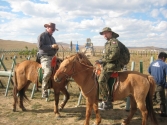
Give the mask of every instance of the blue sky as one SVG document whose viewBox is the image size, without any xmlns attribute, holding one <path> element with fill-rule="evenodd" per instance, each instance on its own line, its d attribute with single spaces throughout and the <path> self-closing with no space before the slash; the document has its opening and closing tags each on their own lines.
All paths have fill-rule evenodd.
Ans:
<svg viewBox="0 0 167 125">
<path fill-rule="evenodd" d="M 86 41 L 87 38 L 90 38 L 94 45 L 103 46 L 106 41 L 99 33 L 105 26 L 111 27 L 112 30 L 121 36 L 117 38 L 128 47 L 137 47 L 154 46 L 163 48 L 167 48 L 167 0 L 103 0 L 0 0 L 0 39 L 11 40 L 16 40 L 37 43 L 37 38 L 45 29 L 43 25 L 50 22 L 54 22 L 59 30 L 53 34 L 57 42 L 61 42 L 70 43 L 71 40 L 75 44 L 78 40 L 79 45 L 83 45 Z"/>
</svg>

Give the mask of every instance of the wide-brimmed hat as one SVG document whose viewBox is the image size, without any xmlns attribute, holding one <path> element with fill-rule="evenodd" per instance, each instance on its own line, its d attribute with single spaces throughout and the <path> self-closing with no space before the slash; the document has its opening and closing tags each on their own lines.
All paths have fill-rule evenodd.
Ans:
<svg viewBox="0 0 167 125">
<path fill-rule="evenodd" d="M 103 32 L 108 31 L 108 32 L 112 32 L 112 37 L 116 38 L 119 37 L 119 34 L 116 33 L 112 31 L 110 27 L 104 27 L 102 31 L 101 30 L 100 35 L 103 35 Z"/>
<path fill-rule="evenodd" d="M 56 29 L 56 24 L 54 23 L 50 23 L 48 24 L 44 24 L 45 29 L 46 28 L 49 27 L 51 27 L 56 30 L 58 31 L 58 29 Z"/>
</svg>

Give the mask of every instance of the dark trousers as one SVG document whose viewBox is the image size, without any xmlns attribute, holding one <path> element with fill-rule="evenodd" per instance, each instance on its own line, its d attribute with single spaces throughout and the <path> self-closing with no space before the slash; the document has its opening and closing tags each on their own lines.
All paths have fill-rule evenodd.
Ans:
<svg viewBox="0 0 167 125">
<path fill-rule="evenodd" d="M 153 101 L 159 103 L 161 105 L 165 105 L 166 102 L 165 97 L 165 90 L 162 86 L 158 85 L 156 85 L 156 89 L 153 97 Z"/>
<path fill-rule="evenodd" d="M 111 75 L 111 72 L 106 72 L 102 71 L 100 75 L 98 80 L 100 92 L 101 97 L 102 95 L 103 100 L 107 100 L 108 96 L 109 88 L 108 83 L 107 83 Z"/>
</svg>

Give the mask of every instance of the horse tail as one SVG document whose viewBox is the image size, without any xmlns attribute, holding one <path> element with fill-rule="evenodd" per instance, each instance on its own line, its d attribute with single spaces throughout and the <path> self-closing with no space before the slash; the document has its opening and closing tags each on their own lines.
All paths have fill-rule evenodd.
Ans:
<svg viewBox="0 0 167 125">
<path fill-rule="evenodd" d="M 21 100 L 29 102 L 29 100 L 25 93 L 25 88 L 24 87 L 19 91 L 20 99 Z"/>
<path fill-rule="evenodd" d="M 18 65 L 16 65 L 15 68 L 13 76 L 14 82 L 13 90 L 13 94 L 14 102 L 17 103 L 18 103 L 17 92 L 18 92 L 17 87 L 17 79 L 16 72 Z"/>
<path fill-rule="evenodd" d="M 148 80 L 150 84 L 149 92 L 148 93 L 146 99 L 146 106 L 148 113 L 148 118 L 149 116 L 154 125 L 158 125 L 157 118 L 156 120 L 155 113 L 153 107 L 153 100 L 152 102 L 153 95 L 155 91 L 155 87 L 156 83 L 153 77 L 149 75 L 148 76 Z"/>
<path fill-rule="evenodd" d="M 26 95 L 25 94 L 25 87 L 24 87 L 20 90 L 18 90 L 17 86 L 18 88 L 17 74 L 16 72 L 19 65 L 18 63 L 15 67 L 14 74 L 13 79 L 14 77 L 14 85 L 13 92 L 13 96 L 15 103 L 18 103 L 18 97 L 17 97 L 19 94 L 20 98 L 20 99 L 24 100 L 25 99 L 29 101 Z M 17 94 L 18 94 L 18 95 L 17 96 Z"/>
</svg>

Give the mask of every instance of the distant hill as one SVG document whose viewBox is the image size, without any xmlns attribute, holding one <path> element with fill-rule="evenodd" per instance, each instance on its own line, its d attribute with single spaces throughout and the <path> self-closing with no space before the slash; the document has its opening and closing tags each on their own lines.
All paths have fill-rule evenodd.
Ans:
<svg viewBox="0 0 167 125">
<path fill-rule="evenodd" d="M 159 51 L 166 51 L 167 53 L 167 48 L 162 48 L 151 46 L 148 46 L 144 47 L 128 47 L 129 50 L 140 50 L 138 51 L 146 50 Z"/>
<path fill-rule="evenodd" d="M 32 48 L 36 49 L 37 48 L 37 44 L 35 43 L 31 43 L 23 41 L 8 40 L 4 40 L 0 39 L 0 50 L 18 50 L 25 49 L 25 47 L 28 47 L 28 49 L 34 49 Z M 138 50 L 140 51 L 145 50 L 160 51 L 167 51 L 167 48 L 160 48 L 152 46 L 149 46 L 145 47 L 128 47 L 130 51 L 131 50 Z M 58 43 L 61 49 L 61 45 L 64 49 L 68 49 L 70 45 L 66 43 L 60 42 L 58 42 Z M 93 47 L 97 50 L 101 50 L 105 47 L 101 46 L 95 46 Z M 79 45 L 80 49 L 84 48 L 84 45 Z M 75 44 L 73 44 L 73 47 L 75 47 Z"/>
<path fill-rule="evenodd" d="M 19 49 L 17 50 L 25 49 L 27 47 L 29 49 L 34 49 L 32 48 L 36 49 L 37 47 L 37 43 L 31 43 L 23 41 L 8 40 L 4 40 L 0 39 L 0 49 L 3 50 L 15 50 Z M 66 43 L 60 42 L 58 42 L 58 43 L 61 49 L 63 47 L 65 49 L 69 48 L 70 45 Z M 85 47 L 83 45 L 79 45 L 79 46 L 81 49 Z M 73 48 L 75 48 L 75 44 L 73 44 Z M 98 47 L 102 49 L 104 47 L 100 46 L 102 47 Z"/>
</svg>

